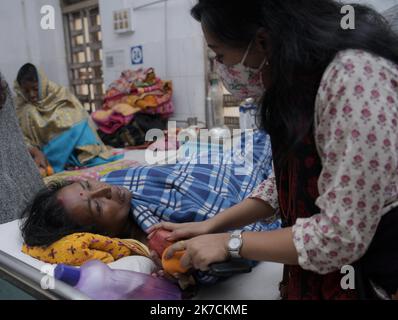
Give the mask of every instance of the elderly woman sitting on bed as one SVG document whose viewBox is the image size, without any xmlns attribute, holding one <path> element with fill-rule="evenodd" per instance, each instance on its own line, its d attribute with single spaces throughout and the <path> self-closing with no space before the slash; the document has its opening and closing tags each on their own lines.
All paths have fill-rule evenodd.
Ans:
<svg viewBox="0 0 398 320">
<path fill-rule="evenodd" d="M 180 222 L 190 222 L 207 220 L 216 214 L 241 202 L 250 195 L 254 189 L 271 171 L 271 155 L 269 137 L 259 132 L 252 135 L 253 165 L 248 167 L 245 175 L 239 173 L 235 164 L 227 164 L 222 158 L 219 164 L 183 164 L 137 167 L 110 173 L 100 181 L 91 180 L 75 183 L 68 183 L 52 185 L 39 193 L 25 212 L 22 233 L 26 244 L 30 246 L 47 246 L 67 235 L 79 232 L 87 232 L 115 237 L 131 237 L 144 243 L 149 229 L 161 221 Z M 277 224 L 270 225 L 265 221 L 244 227 L 249 231 L 262 231 L 279 226 Z M 242 145 L 249 145 L 242 140 Z"/>
<path fill-rule="evenodd" d="M 87 112 L 75 96 L 65 88 L 56 84 L 48 79 L 44 73 L 28 62 L 19 70 L 14 89 L 17 96 L 15 102 L 18 119 L 24 136 L 25 142 L 28 146 L 29 150 L 37 165 L 41 170 L 47 168 L 48 162 L 53 168 L 55 172 L 61 172 L 67 167 L 93 166 L 103 164 L 117 159 L 99 138 Z"/>
</svg>

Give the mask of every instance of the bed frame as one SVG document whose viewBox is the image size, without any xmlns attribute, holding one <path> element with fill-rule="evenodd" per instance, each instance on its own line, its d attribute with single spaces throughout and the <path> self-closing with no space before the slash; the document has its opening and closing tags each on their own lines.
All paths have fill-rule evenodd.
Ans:
<svg viewBox="0 0 398 320">
<path fill-rule="evenodd" d="M 23 293 L 37 300 L 91 300 L 79 291 L 68 285 L 51 277 L 20 260 L 19 260 L 0 250 L 0 279 L 4 280 L 14 287 L 18 289 Z M 42 289 L 42 283 L 44 288 L 46 285 L 50 289 Z"/>
</svg>

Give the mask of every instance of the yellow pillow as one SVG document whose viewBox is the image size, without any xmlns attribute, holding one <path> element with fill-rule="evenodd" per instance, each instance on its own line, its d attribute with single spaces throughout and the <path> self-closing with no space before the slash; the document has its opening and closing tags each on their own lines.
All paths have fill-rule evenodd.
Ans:
<svg viewBox="0 0 398 320">
<path fill-rule="evenodd" d="M 148 248 L 140 242 L 132 239 L 125 240 L 88 233 L 77 233 L 67 236 L 47 247 L 31 247 L 24 244 L 22 248 L 22 252 L 44 262 L 54 264 L 65 264 L 73 266 L 79 266 L 90 260 L 99 260 L 105 263 L 110 263 L 127 256 L 138 255 L 149 257 L 150 253 Z"/>
</svg>

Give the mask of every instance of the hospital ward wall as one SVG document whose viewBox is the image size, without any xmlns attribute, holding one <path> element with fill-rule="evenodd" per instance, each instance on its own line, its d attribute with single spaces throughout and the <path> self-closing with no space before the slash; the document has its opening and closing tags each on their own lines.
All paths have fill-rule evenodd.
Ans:
<svg viewBox="0 0 398 320">
<path fill-rule="evenodd" d="M 148 0 L 144 1 L 132 0 L 100 0 L 100 8 L 102 28 L 105 85 L 109 85 L 113 80 L 119 77 L 121 71 L 125 69 L 132 69 L 154 67 L 156 72 L 161 79 L 173 80 L 175 112 L 171 120 L 185 120 L 189 117 L 196 117 L 201 121 L 205 121 L 205 54 L 204 41 L 200 25 L 190 15 L 190 10 L 196 0 L 171 0 L 141 8 L 134 11 L 132 22 L 134 27 L 134 33 L 118 34 L 113 31 L 113 11 L 130 8 L 136 8 L 155 1 Z M 138 46 L 142 46 L 143 59 L 142 63 L 132 64 L 131 49 Z M 107 63 L 111 57 L 112 64 Z"/>
<path fill-rule="evenodd" d="M 63 26 L 59 0 L 1 0 L 0 7 L 0 41 L 1 45 L 0 56 L 0 70 L 3 74 L 11 87 L 16 77 L 18 70 L 24 63 L 29 62 L 33 63 L 44 70 L 48 74 L 49 78 L 62 85 L 68 85 L 65 44 Z M 40 23 L 43 16 L 40 11 L 44 5 L 51 5 L 55 10 L 55 30 L 43 30 Z"/>
</svg>

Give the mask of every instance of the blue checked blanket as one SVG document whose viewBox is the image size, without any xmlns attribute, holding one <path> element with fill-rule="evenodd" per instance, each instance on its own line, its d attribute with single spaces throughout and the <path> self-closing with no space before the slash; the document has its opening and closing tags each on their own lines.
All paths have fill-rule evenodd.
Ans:
<svg viewBox="0 0 398 320">
<path fill-rule="evenodd" d="M 218 146 L 208 144 L 209 148 L 187 143 L 183 149 L 183 153 L 188 154 L 188 158 L 181 158 L 179 163 L 156 166 L 148 166 L 136 167 L 113 172 L 102 178 L 102 181 L 112 185 L 122 186 L 129 189 L 133 196 L 131 214 L 133 218 L 144 231 L 153 225 L 161 221 L 167 221 L 179 223 L 207 220 L 220 212 L 241 202 L 251 194 L 255 187 L 268 177 L 272 169 L 271 147 L 269 136 L 261 132 L 242 134 L 231 150 L 227 152 L 219 152 Z M 276 229 L 280 226 L 279 222 L 268 224 L 263 221 L 244 227 L 247 231 L 260 231 Z"/>
</svg>

